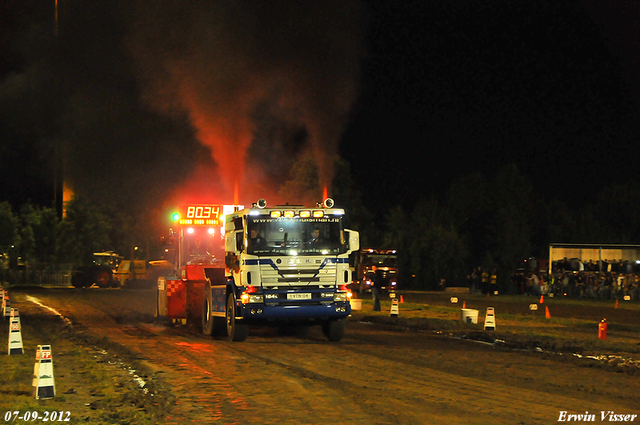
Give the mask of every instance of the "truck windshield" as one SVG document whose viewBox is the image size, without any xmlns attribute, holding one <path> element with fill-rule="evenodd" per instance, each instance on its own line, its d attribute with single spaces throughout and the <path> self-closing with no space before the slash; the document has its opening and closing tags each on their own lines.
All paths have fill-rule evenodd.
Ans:
<svg viewBox="0 0 640 425">
<path fill-rule="evenodd" d="M 397 258 L 395 255 L 379 254 L 368 254 L 363 260 L 363 264 L 368 265 L 366 266 L 376 265 L 379 267 L 397 267 Z"/>
<path fill-rule="evenodd" d="M 270 218 L 248 217 L 248 254 L 287 255 L 321 255 L 341 254 L 346 252 L 346 246 L 341 218 L 328 216 L 321 218 Z"/>
</svg>

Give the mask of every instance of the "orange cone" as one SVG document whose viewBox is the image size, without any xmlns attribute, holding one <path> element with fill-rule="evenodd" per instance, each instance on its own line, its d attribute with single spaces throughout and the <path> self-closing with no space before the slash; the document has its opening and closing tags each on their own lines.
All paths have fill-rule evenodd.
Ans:
<svg viewBox="0 0 640 425">
<path fill-rule="evenodd" d="M 541 304 L 545 303 L 544 302 L 544 299 L 542 294 L 539 302 Z"/>
<path fill-rule="evenodd" d="M 463 304 L 462 308 L 465 309 L 466 309 L 466 301 L 463 300 Z"/>
<path fill-rule="evenodd" d="M 619 301 L 617 298 L 615 302 L 615 307 L 616 309 L 619 308 Z"/>
<path fill-rule="evenodd" d="M 549 307 L 545 307 L 545 315 L 547 319 L 550 319 L 551 317 L 550 312 L 548 308 Z"/>
<path fill-rule="evenodd" d="M 401 294 L 400 299 L 400 303 L 404 303 L 403 297 Z"/>
</svg>

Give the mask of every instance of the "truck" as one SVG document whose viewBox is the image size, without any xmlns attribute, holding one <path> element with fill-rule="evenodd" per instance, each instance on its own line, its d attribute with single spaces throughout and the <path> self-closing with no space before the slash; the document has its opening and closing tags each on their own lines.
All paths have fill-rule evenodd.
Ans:
<svg viewBox="0 0 640 425">
<path fill-rule="evenodd" d="M 122 260 L 119 265 L 113 277 L 117 282 L 118 287 L 132 289 L 154 288 L 158 277 L 168 275 L 174 270 L 174 265 L 166 260 L 153 260 L 149 261 L 143 260 Z"/>
<path fill-rule="evenodd" d="M 398 265 L 397 250 L 389 248 L 362 248 L 355 253 L 353 262 L 355 271 L 353 281 L 350 286 L 350 288 L 361 293 L 371 292 L 371 282 L 369 276 L 373 266 L 377 266 L 382 278 L 382 291 L 391 293 L 397 289 L 399 272 Z"/>
<path fill-rule="evenodd" d="M 92 263 L 76 267 L 72 273 L 71 282 L 74 287 L 79 288 L 90 287 L 94 284 L 102 288 L 114 287 L 119 285 L 118 281 L 114 279 L 114 275 L 123 257 L 112 251 L 105 251 L 103 252 L 97 252 L 93 253 Z"/>
<path fill-rule="evenodd" d="M 209 226 L 207 217 L 187 219 L 178 232 L 178 257 L 183 257 L 180 277 L 162 277 L 158 280 L 159 300 L 158 315 L 165 311 L 168 319 L 200 320 L 203 333 L 232 341 L 243 341 L 248 337 L 249 329 L 253 325 L 280 324 L 298 326 L 319 325 L 329 341 L 340 341 L 345 334 L 345 319 L 351 314 L 350 293 L 347 287 L 352 280 L 349 265 L 349 254 L 359 249 L 359 233 L 343 227 L 344 209 L 334 207 L 333 199 L 328 198 L 312 207 L 297 205 L 277 205 L 269 208 L 263 198 L 246 209 L 238 207 L 224 213 L 222 233 L 224 259 L 222 263 L 214 256 L 203 261 L 184 258 L 186 249 L 193 244 L 187 237 L 196 233 L 195 225 Z M 223 206 L 212 207 L 219 212 Z M 215 228 L 206 232 L 216 234 Z M 211 225 L 222 224 L 212 220 Z M 205 209 L 200 210 L 206 216 Z"/>
</svg>

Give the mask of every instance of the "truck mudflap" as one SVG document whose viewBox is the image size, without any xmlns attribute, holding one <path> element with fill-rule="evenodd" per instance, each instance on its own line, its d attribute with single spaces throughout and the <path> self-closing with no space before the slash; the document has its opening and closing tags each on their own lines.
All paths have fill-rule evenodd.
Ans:
<svg viewBox="0 0 640 425">
<path fill-rule="evenodd" d="M 341 302 L 325 305 L 296 305 L 282 306 L 268 305 L 261 303 L 253 303 L 243 304 L 239 303 L 238 307 L 238 311 L 243 319 L 269 320 L 278 319 L 286 320 L 291 319 L 338 319 L 345 318 L 351 314 L 351 307 L 349 302 Z"/>
</svg>

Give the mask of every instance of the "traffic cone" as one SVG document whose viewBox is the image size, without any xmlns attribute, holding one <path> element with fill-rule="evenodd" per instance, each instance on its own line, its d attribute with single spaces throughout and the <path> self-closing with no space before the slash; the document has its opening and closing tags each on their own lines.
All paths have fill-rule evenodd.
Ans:
<svg viewBox="0 0 640 425">
<path fill-rule="evenodd" d="M 36 362 L 34 366 L 33 384 L 34 390 L 34 395 L 36 399 L 50 399 L 55 397 L 55 383 L 53 370 L 52 351 L 50 345 L 38 345 L 36 353 Z"/>
<path fill-rule="evenodd" d="M 5 291 L 5 292 L 2 303 L 2 316 L 5 317 L 10 317 L 11 305 L 8 292 Z"/>
<path fill-rule="evenodd" d="M 495 312 L 493 307 L 487 307 L 487 309 L 484 326 L 484 330 L 495 330 L 496 328 L 495 316 Z"/>
<path fill-rule="evenodd" d="M 550 312 L 548 307 L 545 307 L 545 315 L 547 319 L 550 319 L 551 317 Z"/>
<path fill-rule="evenodd" d="M 11 309 L 10 325 L 10 329 L 8 343 L 8 355 L 24 354 L 21 332 L 21 328 L 19 315 L 17 309 Z"/>
<path fill-rule="evenodd" d="M 8 294 L 7 293 L 5 297 L 4 312 L 4 317 L 12 318 L 11 317 L 11 301 Z"/>
<path fill-rule="evenodd" d="M 619 308 L 619 301 L 617 298 L 615 302 L 615 307 L 616 309 Z"/>
<path fill-rule="evenodd" d="M 545 303 L 544 302 L 544 299 L 542 294 L 539 302 L 541 304 Z"/>
<path fill-rule="evenodd" d="M 402 295 L 400 295 L 400 303 L 404 303 L 404 300 Z"/>
<path fill-rule="evenodd" d="M 599 339 L 604 340 L 608 339 L 607 338 L 607 325 L 606 318 L 603 318 L 599 324 L 598 335 Z"/>
<path fill-rule="evenodd" d="M 462 309 L 466 309 L 466 301 L 463 300 L 463 304 Z"/>
<path fill-rule="evenodd" d="M 397 298 L 393 298 L 392 300 L 390 312 L 390 317 L 398 317 L 399 315 L 399 311 L 398 302 Z"/>
</svg>

